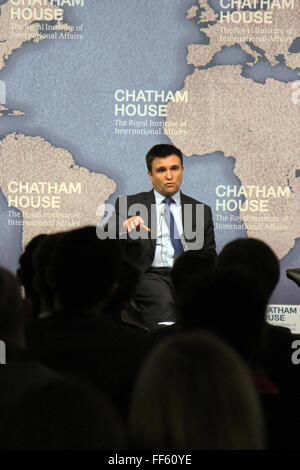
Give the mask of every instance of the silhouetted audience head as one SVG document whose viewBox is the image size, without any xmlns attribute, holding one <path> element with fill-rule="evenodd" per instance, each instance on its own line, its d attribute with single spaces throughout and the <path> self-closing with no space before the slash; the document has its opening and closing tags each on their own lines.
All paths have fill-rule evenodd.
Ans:
<svg viewBox="0 0 300 470">
<path fill-rule="evenodd" d="M 33 258 L 35 273 L 33 281 L 34 286 L 40 297 L 40 313 L 49 313 L 52 311 L 54 303 L 54 293 L 49 274 L 54 250 L 62 234 L 59 232 L 57 233 L 48 235 L 42 239 L 34 254 Z"/>
<path fill-rule="evenodd" d="M 121 313 L 127 309 L 130 304 L 130 302 L 134 295 L 136 288 L 138 282 L 141 274 L 141 272 L 137 265 L 122 252 L 118 281 L 118 286 L 112 295 L 107 304 L 105 309 L 110 316 L 114 318 L 117 322 L 124 323 L 121 319 Z"/>
<path fill-rule="evenodd" d="M 23 334 L 24 328 L 24 322 L 23 309 L 20 286 L 15 277 L 10 272 L 3 268 L 0 268 L 0 339 L 5 341 L 9 346 L 16 347 L 24 347 L 24 338 Z"/>
<path fill-rule="evenodd" d="M 255 389 L 247 367 L 232 349 L 213 336 L 205 332 L 195 332 L 177 335 L 159 344 L 145 363 L 137 382 L 133 396 L 130 419 L 130 429 L 133 448 L 141 449 L 164 450 L 170 449 L 177 450 L 221 450 L 262 449 L 264 444 L 262 415 Z"/>
<path fill-rule="evenodd" d="M 224 271 L 219 269 L 204 279 L 194 281 L 187 285 L 178 302 L 178 309 L 184 330 L 207 329 L 215 333 L 240 353 L 247 361 L 251 361 L 260 340 L 265 319 L 267 300 L 256 278 L 234 271 Z"/>
<path fill-rule="evenodd" d="M 268 299 L 278 283 L 280 276 L 280 267 L 278 258 L 270 247 L 264 242 L 260 240 L 252 238 L 239 238 L 227 244 L 222 250 L 218 256 L 217 261 L 218 267 L 225 269 L 236 270 L 239 272 L 252 275 L 258 279 Z"/>
<path fill-rule="evenodd" d="M 44 234 L 40 234 L 32 239 L 26 246 L 24 251 L 19 259 L 19 267 L 17 271 L 17 277 L 20 283 L 24 288 L 25 297 L 30 300 L 31 306 L 31 313 L 34 318 L 39 315 L 40 307 L 40 298 L 39 294 L 36 289 L 34 283 L 35 272 L 34 259 L 34 255 L 41 243 L 48 236 Z"/>
<path fill-rule="evenodd" d="M 216 257 L 214 253 L 203 251 L 185 251 L 175 260 L 174 265 L 171 271 L 171 276 L 172 282 L 174 287 L 175 295 L 184 288 L 187 283 L 198 278 L 201 278 L 209 273 L 213 271 L 216 265 Z"/>
<path fill-rule="evenodd" d="M 79 229 L 61 234 L 53 252 L 50 272 L 52 287 L 56 297 L 56 308 L 73 313 L 78 313 L 91 312 L 104 306 L 107 301 L 116 287 L 119 275 L 120 263 L 120 256 L 119 241 L 111 239 L 101 240 L 96 236 L 96 227 L 86 227 Z"/>
<path fill-rule="evenodd" d="M 127 446 L 126 434 L 122 423 L 117 413 L 111 404 L 99 391 L 84 383 L 77 383 L 61 379 L 53 379 L 48 383 L 37 387 L 24 394 L 9 410 L 3 428 L 3 434 L 1 439 L 0 448 L 8 450 L 18 449 L 25 450 L 78 450 L 83 449 L 107 450 L 111 449 L 118 450 L 124 450 Z"/>
</svg>

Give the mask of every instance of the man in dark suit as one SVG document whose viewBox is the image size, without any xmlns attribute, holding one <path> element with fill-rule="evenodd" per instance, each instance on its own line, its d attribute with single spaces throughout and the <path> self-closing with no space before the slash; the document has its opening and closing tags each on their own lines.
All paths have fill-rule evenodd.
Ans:
<svg viewBox="0 0 300 470">
<path fill-rule="evenodd" d="M 151 331 L 160 327 L 160 323 L 176 321 L 176 314 L 170 274 L 174 261 L 183 251 L 192 250 L 201 250 L 215 253 L 215 242 L 212 216 L 210 207 L 180 192 L 180 188 L 183 178 L 184 169 L 181 151 L 172 145 L 163 144 L 154 146 L 146 155 L 146 160 L 149 178 L 153 186 L 151 191 L 118 198 L 115 208 L 115 220 L 117 236 L 125 241 L 123 245 L 127 254 L 138 264 L 142 272 L 141 278 L 137 286 L 132 309 L 139 312 L 143 323 Z"/>
</svg>

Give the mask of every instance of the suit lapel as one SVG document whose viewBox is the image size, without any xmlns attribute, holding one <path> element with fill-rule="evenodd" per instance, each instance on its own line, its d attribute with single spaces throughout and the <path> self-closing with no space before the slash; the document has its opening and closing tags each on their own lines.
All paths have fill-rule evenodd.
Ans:
<svg viewBox="0 0 300 470">
<path fill-rule="evenodd" d="M 181 205 L 182 217 L 183 231 L 184 237 L 187 242 L 194 238 L 195 233 L 197 228 L 196 223 L 197 215 L 196 217 L 197 206 L 196 202 L 189 197 L 182 193 L 181 194 Z"/>
<path fill-rule="evenodd" d="M 182 222 L 183 232 L 185 235 L 185 229 L 184 212 L 184 205 L 187 204 L 188 204 L 187 197 L 186 195 L 181 192 L 180 191 L 181 201 L 181 210 Z"/>
</svg>

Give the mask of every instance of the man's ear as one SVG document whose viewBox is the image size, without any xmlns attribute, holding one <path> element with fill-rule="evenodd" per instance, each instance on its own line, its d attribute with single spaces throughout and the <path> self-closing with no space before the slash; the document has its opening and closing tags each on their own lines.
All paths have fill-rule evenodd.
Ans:
<svg viewBox="0 0 300 470">
<path fill-rule="evenodd" d="M 147 171 L 150 181 L 152 181 L 152 171 L 150 170 L 148 170 L 148 173 Z"/>
</svg>

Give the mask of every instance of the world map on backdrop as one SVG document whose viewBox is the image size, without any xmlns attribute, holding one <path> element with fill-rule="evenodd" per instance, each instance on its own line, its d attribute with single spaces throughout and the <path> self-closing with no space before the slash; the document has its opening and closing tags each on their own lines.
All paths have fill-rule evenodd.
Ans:
<svg viewBox="0 0 300 470">
<path fill-rule="evenodd" d="M 98 223 L 105 203 L 113 203 L 119 194 L 131 194 L 152 188 L 146 174 L 145 153 L 156 143 L 171 143 L 182 149 L 185 159 L 184 192 L 210 205 L 213 213 L 218 251 L 233 238 L 248 236 L 263 239 L 274 249 L 281 262 L 281 280 L 271 300 L 269 319 L 283 323 L 295 329 L 300 312 L 298 287 L 286 277 L 285 269 L 300 266 L 299 242 L 300 230 L 299 190 L 300 180 L 300 2 L 291 0 L 152 0 L 1 0 L 0 5 L 0 206 L 1 237 L 0 242 L 0 263 L 15 272 L 22 249 L 34 235 Z"/>
</svg>

